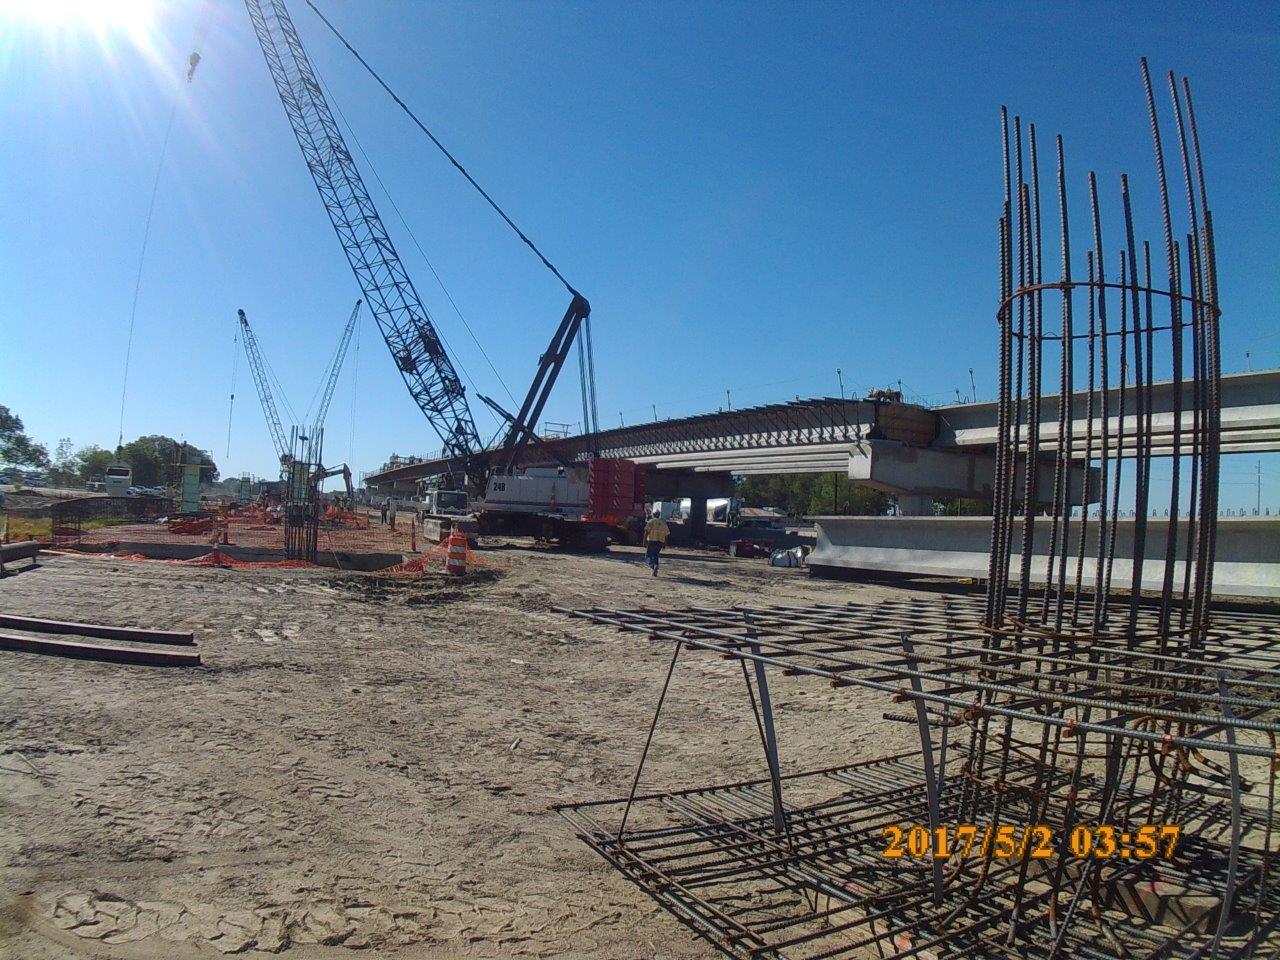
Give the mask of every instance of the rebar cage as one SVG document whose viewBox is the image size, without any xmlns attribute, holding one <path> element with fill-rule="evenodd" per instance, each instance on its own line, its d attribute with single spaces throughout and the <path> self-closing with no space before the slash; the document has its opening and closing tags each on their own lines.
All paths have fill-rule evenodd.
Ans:
<svg viewBox="0 0 1280 960">
<path fill-rule="evenodd" d="M 323 428 L 317 428 L 303 435 L 296 426 L 291 429 L 290 456 L 282 465 L 285 495 L 282 504 L 286 559 L 314 563 L 316 559 L 320 513 L 317 476 L 323 473 Z"/>
<path fill-rule="evenodd" d="M 747 957 L 1259 957 L 1280 955 L 1276 781 L 1280 766 L 1280 615 L 1216 610 L 1211 605 L 1219 456 L 1219 316 L 1213 230 L 1189 82 L 1167 76 L 1188 221 L 1176 230 L 1155 95 L 1145 59 L 1141 71 L 1153 143 L 1165 248 L 1164 281 L 1155 281 L 1149 243 L 1137 244 L 1129 178 L 1118 180 L 1123 237 L 1115 252 L 1104 246 L 1097 174 L 1088 173 L 1089 240 L 1082 265 L 1072 249 L 1065 154 L 1061 136 L 1055 141 L 1060 278 L 1044 280 L 1040 165 L 1035 128 L 1002 110 L 1004 198 L 1000 221 L 999 420 L 990 568 L 985 597 L 914 598 L 867 604 L 561 612 L 674 644 L 672 659 L 629 795 L 556 808 L 584 841 L 680 920 L 729 955 Z M 671 677 L 685 650 L 714 652 L 740 663 L 769 775 L 762 780 L 655 794 L 637 790 Z M 916 752 L 807 773 L 782 774 L 767 680 L 775 671 L 880 694 L 910 709 L 885 716 L 914 724 L 921 740 Z M 890 859 L 885 842 L 895 828 L 932 844 Z M 1173 411 L 1154 412 L 1152 384 L 1173 380 Z M 978 848 L 947 847 L 945 837 L 966 826 L 974 829 Z M 1138 848 L 1161 827 L 1175 840 L 1161 852 Z M 1119 537 L 1132 537 L 1132 562 L 1117 559 Z M 1163 486 L 1153 481 L 1156 461 L 1171 468 Z"/>
</svg>

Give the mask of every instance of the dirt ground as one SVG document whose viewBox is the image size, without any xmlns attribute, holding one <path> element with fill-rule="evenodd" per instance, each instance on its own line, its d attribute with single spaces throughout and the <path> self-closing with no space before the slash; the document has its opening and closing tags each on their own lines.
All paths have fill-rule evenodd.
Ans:
<svg viewBox="0 0 1280 960">
<path fill-rule="evenodd" d="M 0 859 L 3 863 L 0 955 L 13 958 L 173 958 L 280 953 L 299 958 L 348 957 L 353 950 L 400 957 L 706 957 L 717 956 L 585 847 L 548 807 L 558 802 L 626 795 L 671 653 L 669 644 L 566 618 L 550 606 L 660 606 L 867 599 L 889 593 L 885 588 L 811 580 L 804 572 L 676 549 L 653 580 L 635 550 L 617 548 L 596 557 L 516 548 L 488 551 L 504 569 L 453 582 L 437 575 L 408 580 L 328 571 L 230 571 L 159 563 L 53 557 L 40 567 L 0 581 L 0 610 L 16 614 L 195 631 L 204 666 L 164 670 L 0 652 Z M 641 787 L 701 785 L 766 774 L 738 665 L 694 653 L 680 661 Z M 910 748 L 913 729 L 882 719 L 883 699 L 778 675 L 773 684 L 784 773 Z"/>
</svg>

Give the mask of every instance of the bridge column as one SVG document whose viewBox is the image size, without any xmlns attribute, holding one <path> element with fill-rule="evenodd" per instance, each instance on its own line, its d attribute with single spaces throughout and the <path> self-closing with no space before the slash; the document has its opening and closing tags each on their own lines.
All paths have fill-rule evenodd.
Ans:
<svg viewBox="0 0 1280 960">
<path fill-rule="evenodd" d="M 928 495 L 908 494 L 897 494 L 897 501 L 901 516 L 934 516 L 934 498 Z"/>
<path fill-rule="evenodd" d="M 689 534 L 692 542 L 705 542 L 707 518 L 707 497 L 690 497 L 690 503 L 688 523 Z"/>
</svg>

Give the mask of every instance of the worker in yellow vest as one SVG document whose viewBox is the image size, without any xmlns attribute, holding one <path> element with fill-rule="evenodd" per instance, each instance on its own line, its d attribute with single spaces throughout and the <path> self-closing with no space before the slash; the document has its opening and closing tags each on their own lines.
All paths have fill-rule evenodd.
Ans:
<svg viewBox="0 0 1280 960">
<path fill-rule="evenodd" d="M 660 554 L 670 535 L 670 529 L 666 522 L 662 519 L 660 510 L 655 510 L 646 524 L 643 537 L 646 550 L 646 562 L 651 568 L 652 576 L 658 576 Z"/>
</svg>

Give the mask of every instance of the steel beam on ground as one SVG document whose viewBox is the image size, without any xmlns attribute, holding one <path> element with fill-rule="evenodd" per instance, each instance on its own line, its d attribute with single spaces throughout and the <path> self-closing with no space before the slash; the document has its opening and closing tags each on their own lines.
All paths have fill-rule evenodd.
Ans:
<svg viewBox="0 0 1280 960">
<path fill-rule="evenodd" d="M 98 644 L 79 641 L 0 634 L 0 649 L 14 651 L 110 662 L 151 666 L 199 666 L 201 662 L 200 654 L 192 650 L 168 650 L 148 649 Z"/>
<path fill-rule="evenodd" d="M 0 627 L 49 634 L 67 634 L 106 639 L 177 645 L 194 645 L 193 633 L 82 623 L 0 614 Z"/>
</svg>

